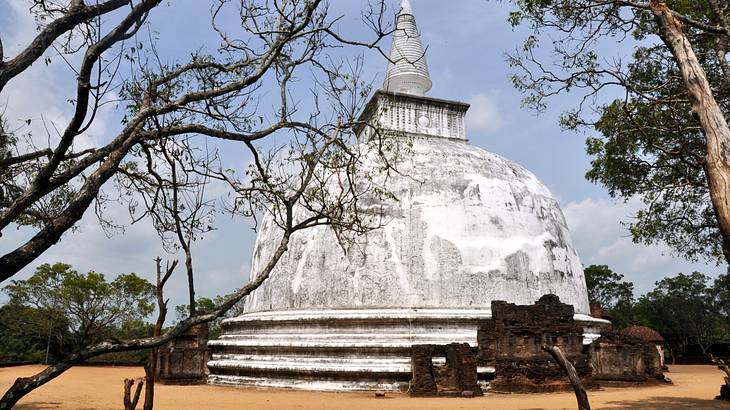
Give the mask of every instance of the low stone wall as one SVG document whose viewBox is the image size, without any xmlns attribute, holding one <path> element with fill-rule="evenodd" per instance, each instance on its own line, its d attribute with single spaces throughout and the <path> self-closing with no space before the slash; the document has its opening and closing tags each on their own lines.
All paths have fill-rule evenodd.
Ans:
<svg viewBox="0 0 730 410">
<path fill-rule="evenodd" d="M 466 343 L 461 344 L 455 343 L 447 345 L 414 345 L 411 350 L 412 370 L 412 379 L 409 385 L 409 394 L 413 396 L 480 396 L 484 394 L 478 384 L 477 378 L 476 351 Z M 433 360 L 437 357 L 446 358 L 443 366 L 434 365 Z"/>
<path fill-rule="evenodd" d="M 640 383 L 664 379 L 661 367 L 661 356 L 655 345 L 634 337 L 622 335 L 615 333 L 606 333 L 587 347 L 588 353 L 593 369 L 593 376 L 596 380 L 607 381 Z"/>
<path fill-rule="evenodd" d="M 493 390 L 498 391 L 523 392 L 535 392 L 569 390 L 571 386 L 564 372 L 548 353 L 542 350 L 543 345 L 559 346 L 574 366 L 586 384 L 591 385 L 591 370 L 586 356 L 583 351 L 583 328 L 575 323 L 573 306 L 562 303 L 556 295 L 545 295 L 533 305 L 517 305 L 501 301 L 492 302 L 492 319 L 486 321 L 480 328 L 477 335 L 479 348 L 477 362 L 479 366 L 493 366 L 495 370 L 495 378 L 491 384 Z"/>
<path fill-rule="evenodd" d="M 193 327 L 187 332 L 176 338 L 159 348 L 157 381 L 164 384 L 195 384 L 204 383 L 208 374 L 207 363 L 209 356 L 207 345 L 208 337 L 208 325 L 200 325 Z"/>
</svg>

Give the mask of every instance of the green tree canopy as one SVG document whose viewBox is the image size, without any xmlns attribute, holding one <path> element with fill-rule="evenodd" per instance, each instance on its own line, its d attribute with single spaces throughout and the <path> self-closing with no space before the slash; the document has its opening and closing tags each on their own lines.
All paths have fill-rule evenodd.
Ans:
<svg viewBox="0 0 730 410">
<path fill-rule="evenodd" d="M 15 280 L 4 288 L 10 300 L 9 304 L 37 309 L 51 320 L 63 320 L 68 322 L 69 330 L 73 337 L 73 349 L 78 349 L 106 338 L 116 329 L 122 328 L 126 322 L 139 321 L 153 313 L 155 288 L 152 284 L 134 274 L 122 274 L 109 283 L 103 274 L 91 271 L 86 274 L 79 273 L 66 264 L 57 263 L 53 265 L 45 264 L 39 266 L 31 277 L 25 280 Z"/>
<path fill-rule="evenodd" d="M 666 278 L 656 283 L 655 289 L 639 299 L 637 306 L 637 312 L 642 324 L 655 328 L 665 339 L 666 345 L 673 354 L 680 353 L 690 344 L 697 344 L 705 353 L 711 344 L 720 340 L 727 336 L 727 330 L 722 317 L 719 311 L 709 277 L 699 272 L 694 272 L 688 275 L 681 273 L 673 277 Z"/>
<path fill-rule="evenodd" d="M 514 0 L 518 8 L 511 16 L 512 25 L 527 25 L 533 30 L 522 48 L 511 55 L 510 62 L 518 71 L 512 80 L 525 94 L 525 103 L 539 110 L 546 108 L 550 97 L 563 92 L 577 92 L 579 105 L 563 115 L 562 124 L 569 129 L 582 129 L 597 133 L 587 139 L 587 153 L 594 157 L 586 179 L 605 186 L 611 196 L 626 200 L 637 198 L 645 204 L 627 223 L 634 241 L 648 244 L 666 243 L 679 255 L 691 260 L 706 259 L 722 262 L 723 256 L 723 238 L 718 217 L 710 195 L 707 165 L 708 149 L 706 132 L 698 118 L 675 56 L 658 36 L 663 34 L 652 12 L 658 2 L 637 1 L 559 0 Z M 730 112 L 730 64 L 726 58 L 730 47 L 730 2 L 715 0 L 667 0 L 666 4 L 684 24 L 683 30 L 707 75 L 715 99 L 726 118 Z"/>
<path fill-rule="evenodd" d="M 196 299 L 196 314 L 208 314 L 217 310 L 218 308 L 225 300 L 225 296 L 217 296 L 213 299 L 206 297 L 200 297 Z M 233 308 L 225 315 L 213 321 L 209 322 L 209 338 L 215 338 L 219 336 L 221 332 L 221 323 L 225 318 L 234 316 L 240 313 L 239 309 Z M 176 322 L 182 321 L 186 319 L 190 316 L 190 308 L 188 304 L 183 304 L 175 306 Z"/>
<path fill-rule="evenodd" d="M 59 358 L 66 349 L 66 345 L 70 343 L 72 338 L 68 331 L 68 322 L 64 318 L 36 308 L 21 305 L 14 303 L 8 303 L 0 307 L 0 358 L 0 362 L 23 362 L 27 361 L 36 362 L 53 361 Z"/>
<path fill-rule="evenodd" d="M 216 302 L 220 297 L 216 298 L 216 301 L 206 297 L 200 297 L 196 299 L 196 314 L 207 314 L 212 312 L 216 310 L 217 306 Z M 188 304 L 182 304 L 175 307 L 176 319 L 178 322 L 188 318 L 190 315 L 190 308 Z"/>
<path fill-rule="evenodd" d="M 621 302 L 633 302 L 633 283 L 624 280 L 624 276 L 611 270 L 607 265 L 590 265 L 584 269 L 589 299 L 590 303 L 596 303 L 607 309 L 611 309 L 615 307 Z"/>
<path fill-rule="evenodd" d="M 616 329 L 621 329 L 632 324 L 634 320 L 632 308 L 634 303 L 634 287 L 633 283 L 629 281 L 625 281 L 623 275 L 615 272 L 605 265 L 590 265 L 584 269 L 587 288 L 590 303 L 595 303 L 608 310 L 611 316 L 613 325 Z"/>
<path fill-rule="evenodd" d="M 715 302 L 720 313 L 725 319 L 730 326 L 730 269 L 727 274 L 721 275 L 714 281 L 713 288 L 713 294 Z"/>
</svg>

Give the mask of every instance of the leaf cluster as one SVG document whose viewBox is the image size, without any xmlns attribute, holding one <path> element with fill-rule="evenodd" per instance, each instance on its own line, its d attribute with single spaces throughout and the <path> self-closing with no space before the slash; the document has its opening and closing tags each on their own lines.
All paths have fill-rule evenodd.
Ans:
<svg viewBox="0 0 730 410">
<path fill-rule="evenodd" d="M 68 324 L 66 330 L 72 337 L 72 349 L 76 350 L 109 337 L 129 322 L 139 321 L 149 316 L 154 310 L 153 300 L 155 292 L 154 286 L 144 279 L 134 274 L 123 274 L 108 282 L 103 274 L 91 271 L 86 274 L 79 273 L 66 264 L 57 263 L 52 265 L 46 264 L 39 266 L 31 277 L 25 280 L 14 280 L 4 288 L 11 305 L 34 309 L 47 317 L 49 321 Z"/>
</svg>

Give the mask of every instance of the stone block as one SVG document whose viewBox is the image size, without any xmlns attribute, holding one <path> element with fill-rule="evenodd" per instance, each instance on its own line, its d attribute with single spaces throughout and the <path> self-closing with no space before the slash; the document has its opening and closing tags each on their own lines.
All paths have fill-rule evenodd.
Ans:
<svg viewBox="0 0 730 410">
<path fill-rule="evenodd" d="M 661 357 L 656 345 L 634 337 L 611 332 L 603 335 L 587 347 L 588 354 L 593 370 L 593 375 L 596 380 L 612 382 L 628 382 L 641 383 L 649 381 L 662 381 L 664 377 L 661 367 Z"/>
<path fill-rule="evenodd" d="M 204 383 L 208 373 L 206 364 L 209 359 L 209 354 L 207 346 L 208 334 L 208 325 L 198 325 L 159 348 L 157 375 L 157 381 L 164 384 L 195 384 Z"/>
</svg>

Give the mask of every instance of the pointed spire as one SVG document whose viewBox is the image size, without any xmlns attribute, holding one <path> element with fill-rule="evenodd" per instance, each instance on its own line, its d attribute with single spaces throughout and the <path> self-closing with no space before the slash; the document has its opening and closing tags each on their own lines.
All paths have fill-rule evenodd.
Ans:
<svg viewBox="0 0 730 410">
<path fill-rule="evenodd" d="M 397 92 L 422 96 L 431 89 L 432 85 L 428 69 L 425 53 L 417 27 L 410 0 L 402 0 L 401 9 L 396 18 L 396 30 L 394 31 L 389 64 L 384 86 L 386 91 Z"/>
<path fill-rule="evenodd" d="M 401 11 L 400 9 L 399 15 L 413 15 L 413 11 L 410 0 L 402 0 L 401 5 Z"/>
</svg>

